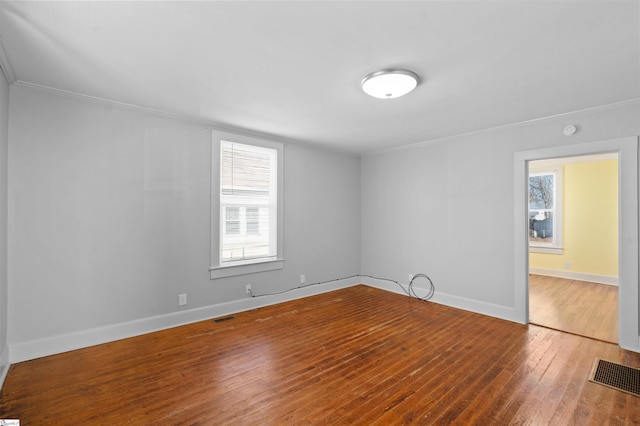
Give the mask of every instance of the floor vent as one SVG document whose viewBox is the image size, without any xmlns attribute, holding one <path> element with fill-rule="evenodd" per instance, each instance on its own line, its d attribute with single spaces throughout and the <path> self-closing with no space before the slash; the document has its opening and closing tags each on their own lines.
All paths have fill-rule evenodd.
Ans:
<svg viewBox="0 0 640 426">
<path fill-rule="evenodd" d="M 629 393 L 640 397 L 640 369 L 630 367 L 596 358 L 589 380 L 593 382 Z"/>
<path fill-rule="evenodd" d="M 235 317 L 233 316 L 226 316 L 228 317 L 224 317 L 218 318 L 213 320 L 213 322 L 218 323 L 227 321 L 235 319 Z"/>
</svg>

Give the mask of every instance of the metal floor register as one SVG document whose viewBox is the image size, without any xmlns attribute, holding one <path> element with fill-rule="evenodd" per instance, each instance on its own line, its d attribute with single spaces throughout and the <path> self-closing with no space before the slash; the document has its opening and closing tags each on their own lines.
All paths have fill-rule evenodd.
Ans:
<svg viewBox="0 0 640 426">
<path fill-rule="evenodd" d="M 630 367 L 596 358 L 589 380 L 593 382 L 629 393 L 636 396 L 640 397 L 640 369 Z"/>
</svg>

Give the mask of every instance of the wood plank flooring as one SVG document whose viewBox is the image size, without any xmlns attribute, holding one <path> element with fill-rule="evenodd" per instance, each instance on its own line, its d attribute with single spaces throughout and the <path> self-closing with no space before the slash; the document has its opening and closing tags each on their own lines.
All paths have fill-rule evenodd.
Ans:
<svg viewBox="0 0 640 426">
<path fill-rule="evenodd" d="M 531 323 L 602 340 L 614 343 L 618 343 L 618 287 L 609 285 L 545 276 L 529 274 L 529 304 L 530 308 L 529 319 Z"/>
<path fill-rule="evenodd" d="M 220 322 L 207 321 L 17 364 L 11 366 L 0 397 L 0 418 L 20 418 L 23 425 L 57 424 L 82 425 L 104 424 L 253 425 L 305 424 L 358 425 L 419 424 L 544 424 L 565 425 L 640 424 L 640 398 L 587 381 L 595 357 L 640 368 L 640 356 L 608 343 L 531 325 L 521 325 L 359 285 L 354 287 L 241 313 L 231 320 Z"/>
</svg>

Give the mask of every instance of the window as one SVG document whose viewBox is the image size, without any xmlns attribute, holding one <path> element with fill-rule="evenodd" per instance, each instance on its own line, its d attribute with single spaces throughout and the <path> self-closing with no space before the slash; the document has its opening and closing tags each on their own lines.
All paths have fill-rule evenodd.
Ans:
<svg viewBox="0 0 640 426">
<path fill-rule="evenodd" d="M 260 209 L 255 207 L 246 208 L 246 235 L 261 235 L 260 228 Z M 268 216 L 268 212 L 263 212 L 263 218 Z"/>
<path fill-rule="evenodd" d="M 529 182 L 529 244 L 531 252 L 538 252 L 558 254 L 562 254 L 562 166 L 552 168 L 540 166 L 533 161 L 530 165 Z"/>
<path fill-rule="evenodd" d="M 225 235 L 236 235 L 240 233 L 240 209 L 237 207 L 223 207 L 225 212 L 224 217 L 224 223 Z"/>
<path fill-rule="evenodd" d="M 225 134 L 215 132 L 212 144 L 212 240 L 211 279 L 277 269 L 281 269 L 283 264 L 282 197 L 283 148 L 281 144 L 237 135 Z"/>
</svg>

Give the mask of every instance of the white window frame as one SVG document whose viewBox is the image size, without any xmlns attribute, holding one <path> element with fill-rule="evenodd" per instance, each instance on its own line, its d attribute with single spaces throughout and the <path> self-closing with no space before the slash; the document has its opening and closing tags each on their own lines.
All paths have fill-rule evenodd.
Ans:
<svg viewBox="0 0 640 426">
<path fill-rule="evenodd" d="M 554 181 L 554 214 L 553 227 L 554 243 L 529 242 L 529 248 L 530 252 L 538 253 L 557 254 L 563 254 L 564 251 L 563 246 L 563 210 L 562 206 L 563 202 L 563 164 L 550 164 L 544 161 L 537 163 L 532 161 L 529 165 L 529 176 L 552 174 L 555 176 Z M 527 177 L 527 186 L 529 181 Z"/>
<path fill-rule="evenodd" d="M 284 164 L 284 144 L 259 138 L 217 131 L 212 131 L 211 157 L 212 161 L 211 166 L 211 253 L 210 279 L 215 279 L 282 269 L 284 265 L 284 204 L 283 200 Z M 277 215 L 275 235 L 277 248 L 276 257 L 253 259 L 231 262 L 221 262 L 221 243 L 222 231 L 220 192 L 220 167 L 221 141 L 229 141 L 242 144 L 273 149 L 277 151 Z"/>
</svg>

